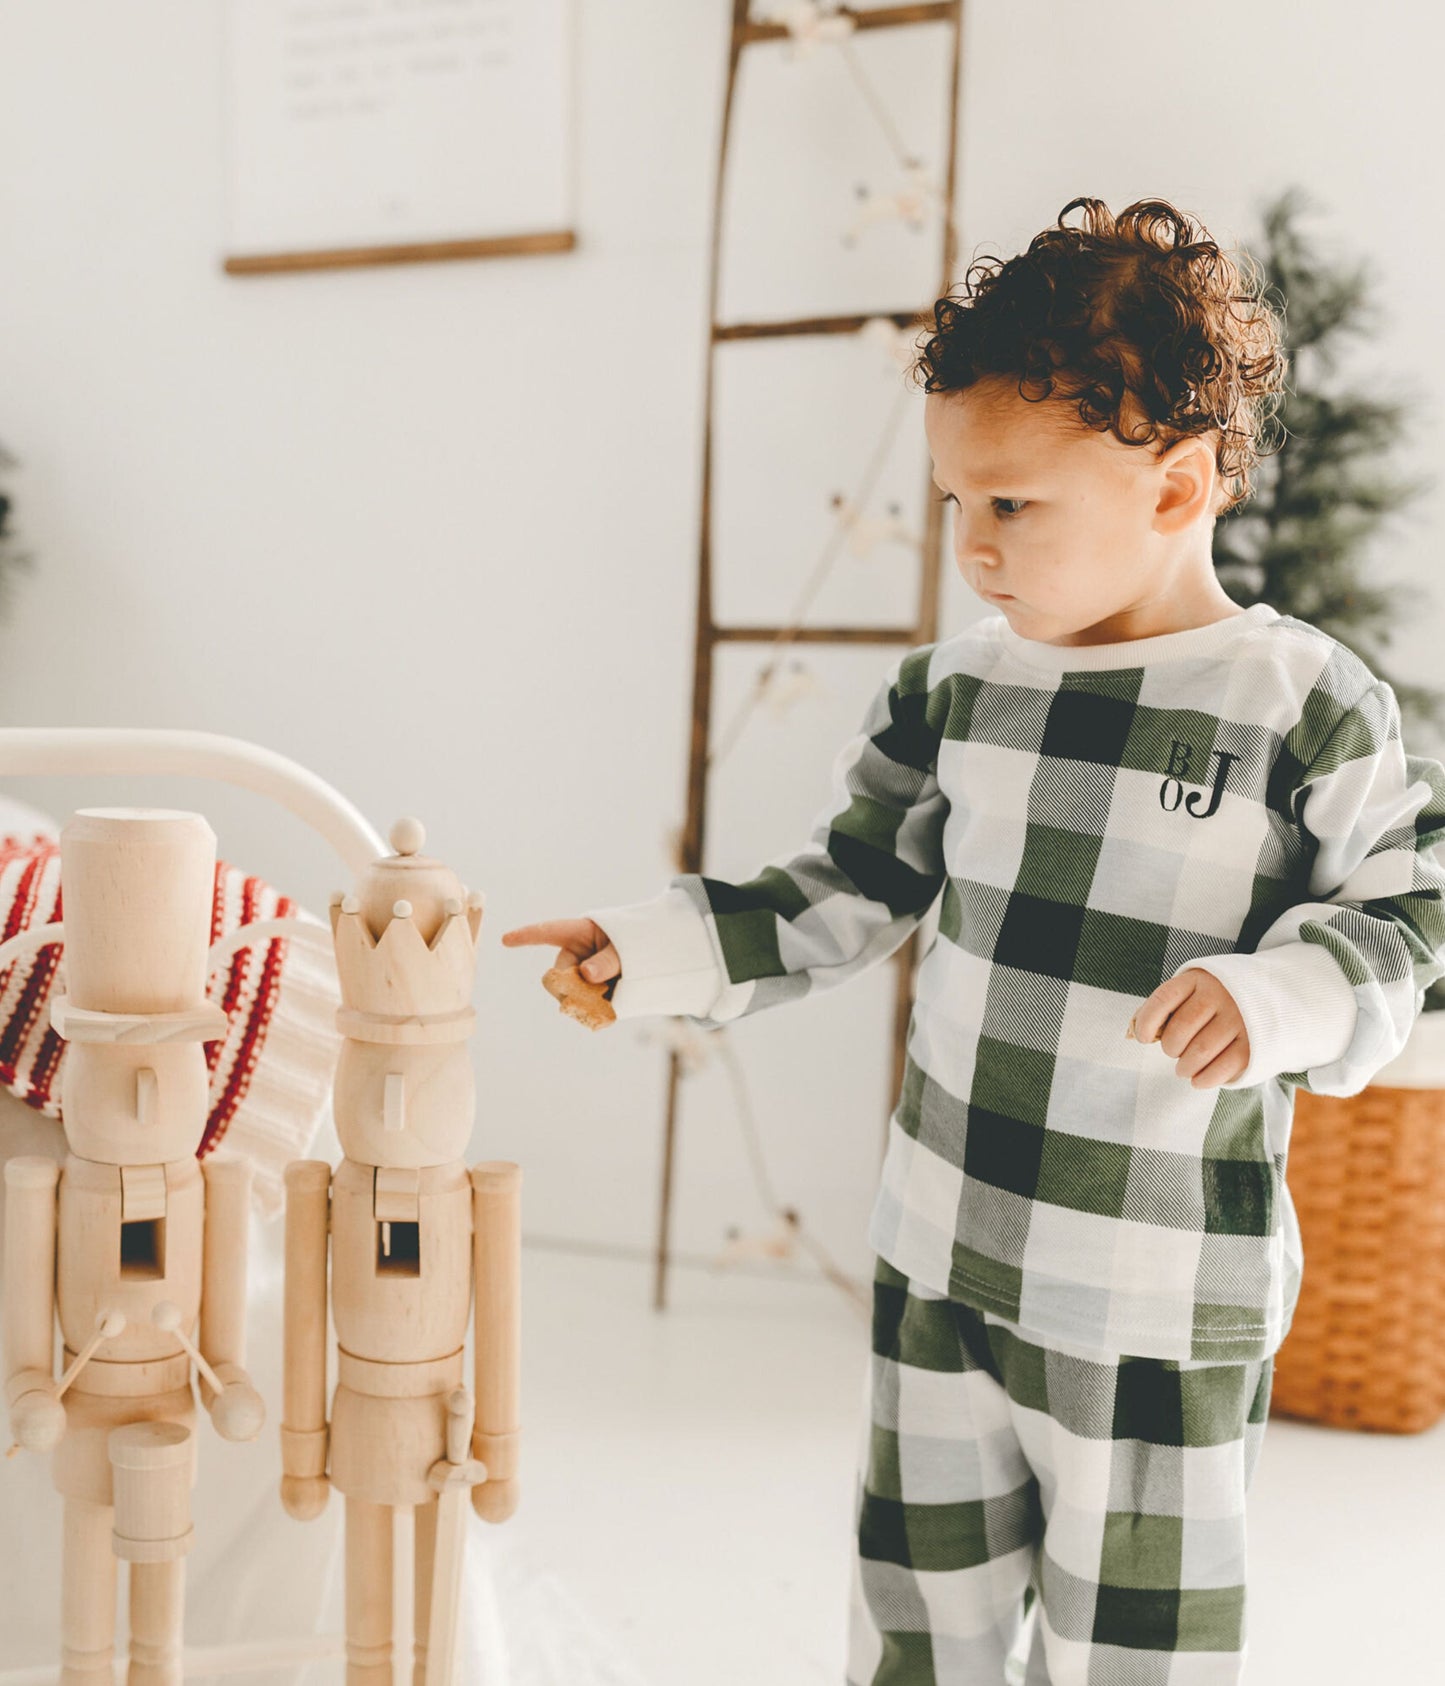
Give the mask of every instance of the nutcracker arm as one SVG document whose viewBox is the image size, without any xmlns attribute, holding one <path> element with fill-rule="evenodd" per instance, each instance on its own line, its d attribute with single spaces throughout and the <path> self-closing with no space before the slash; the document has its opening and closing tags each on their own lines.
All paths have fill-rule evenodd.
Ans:
<svg viewBox="0 0 1445 1686">
<path fill-rule="evenodd" d="M 205 1187 L 205 1210 L 199 1350 L 222 1385 L 219 1393 L 202 1370 L 199 1383 L 201 1399 L 219 1433 L 229 1440 L 254 1440 L 264 1423 L 264 1406 L 245 1369 L 245 1326 L 248 1220 L 252 1170 L 243 1160 L 211 1157 L 202 1162 Z"/>
<path fill-rule="evenodd" d="M 488 1162 L 472 1167 L 475 1318 L 474 1365 L 476 1412 L 471 1455 L 487 1467 L 487 1480 L 472 1488 L 472 1505 L 483 1519 L 500 1523 L 514 1512 L 518 1498 L 520 1326 L 520 1167 L 510 1162 Z"/>
<path fill-rule="evenodd" d="M 3 1290 L 3 1330 L 5 1398 L 17 1444 L 35 1450 L 47 1450 L 57 1444 L 65 1431 L 65 1410 L 58 1400 L 54 1369 L 54 1340 L 58 1165 L 48 1158 L 25 1156 L 10 1160 L 5 1168 L 6 1215 Z"/>
<path fill-rule="evenodd" d="M 330 1496 L 326 1473 L 328 1445 L 325 1392 L 327 1365 L 327 1263 L 331 1166 L 323 1160 L 293 1161 L 286 1169 L 283 1409 L 281 1432 L 283 1471 L 281 1490 L 284 1506 L 294 1518 L 306 1520 L 320 1514 Z"/>
</svg>

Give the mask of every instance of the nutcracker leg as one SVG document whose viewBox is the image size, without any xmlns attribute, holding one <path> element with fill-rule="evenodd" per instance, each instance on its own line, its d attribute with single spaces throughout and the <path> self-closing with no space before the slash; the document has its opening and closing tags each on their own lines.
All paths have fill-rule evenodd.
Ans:
<svg viewBox="0 0 1445 1686">
<path fill-rule="evenodd" d="M 346 1604 L 347 1686 L 391 1686 L 393 1675 L 393 1565 L 392 1542 L 393 1507 L 348 1497 L 346 1501 Z"/>
<path fill-rule="evenodd" d="M 435 1501 L 414 1507 L 414 1603 L 413 1686 L 425 1686 L 427 1675 L 427 1644 L 431 1612 L 438 1506 Z"/>
<path fill-rule="evenodd" d="M 112 1513 L 109 1507 L 69 1497 L 64 1501 L 64 1525 L 62 1607 L 62 1659 L 61 1686 L 112 1686 L 117 1572 L 112 1546 Z"/>
<path fill-rule="evenodd" d="M 184 1557 L 153 1563 L 132 1562 L 130 1569 L 130 1659 L 126 1686 L 181 1686 L 183 1678 L 182 1652 L 185 1570 Z"/>
</svg>

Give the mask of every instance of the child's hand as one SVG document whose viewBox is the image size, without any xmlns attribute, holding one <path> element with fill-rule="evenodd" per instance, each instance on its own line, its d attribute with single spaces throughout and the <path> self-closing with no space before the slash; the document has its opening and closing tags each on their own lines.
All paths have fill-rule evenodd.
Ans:
<svg viewBox="0 0 1445 1686">
<path fill-rule="evenodd" d="M 554 944 L 560 948 L 555 966 L 563 969 L 577 967 L 589 982 L 600 983 L 621 975 L 620 957 L 599 925 L 587 918 L 549 920 L 502 933 L 501 941 L 506 946 L 520 946 L 534 944 Z"/>
<path fill-rule="evenodd" d="M 1250 1057 L 1250 1043 L 1239 1008 L 1226 988 L 1210 973 L 1199 968 L 1190 968 L 1163 982 L 1134 1013 L 1128 1032 L 1144 1043 L 1158 1040 L 1163 1051 L 1176 1059 L 1176 1075 L 1189 1078 L 1195 1088 L 1217 1087 L 1233 1080 L 1246 1070 Z"/>
</svg>

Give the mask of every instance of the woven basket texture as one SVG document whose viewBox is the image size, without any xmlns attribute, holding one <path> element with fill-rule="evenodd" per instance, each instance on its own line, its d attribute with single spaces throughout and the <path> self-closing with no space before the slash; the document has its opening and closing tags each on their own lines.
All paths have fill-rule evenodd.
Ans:
<svg viewBox="0 0 1445 1686">
<path fill-rule="evenodd" d="M 1422 1432 L 1445 1415 L 1445 1089 L 1372 1085 L 1353 1097 L 1328 1097 L 1297 1089 L 1287 1176 L 1300 1227 L 1304 1264 L 1300 1296 L 1289 1333 L 1276 1356 L 1270 1410 L 1339 1427 L 1398 1433 Z"/>
</svg>

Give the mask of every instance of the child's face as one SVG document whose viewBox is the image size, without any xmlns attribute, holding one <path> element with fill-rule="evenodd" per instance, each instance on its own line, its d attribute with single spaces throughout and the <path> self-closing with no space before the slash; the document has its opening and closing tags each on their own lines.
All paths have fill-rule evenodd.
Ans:
<svg viewBox="0 0 1445 1686">
<path fill-rule="evenodd" d="M 1124 445 L 1109 432 L 1094 432 L 1081 423 L 1075 405 L 1055 400 L 1029 403 L 1011 380 L 989 379 L 963 391 L 927 395 L 924 420 L 938 487 L 958 503 L 954 519 L 954 556 L 963 578 L 1024 637 L 1061 644 L 1127 636 L 1141 623 L 1166 622 L 1172 605 L 1197 597 L 1207 573 L 1212 583 L 1212 509 L 1217 493 L 1212 434 L 1179 441 L 1169 448 Z"/>
</svg>

